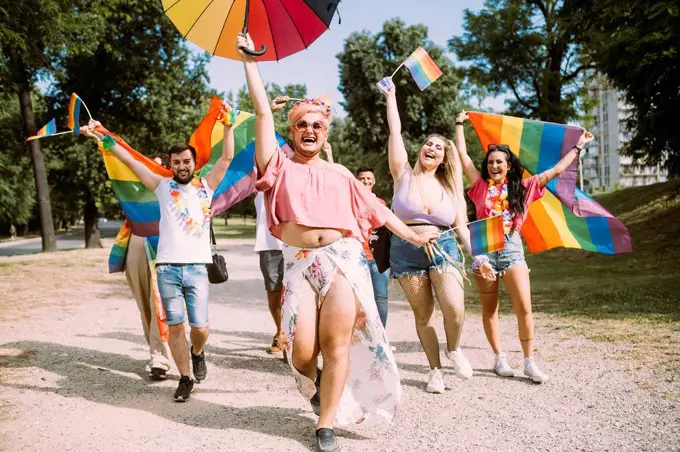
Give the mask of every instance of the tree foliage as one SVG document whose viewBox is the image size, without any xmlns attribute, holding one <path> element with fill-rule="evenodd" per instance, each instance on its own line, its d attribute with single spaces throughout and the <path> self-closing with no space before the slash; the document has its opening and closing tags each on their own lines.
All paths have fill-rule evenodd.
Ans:
<svg viewBox="0 0 680 452">
<path fill-rule="evenodd" d="M 423 25 L 406 26 L 401 19 L 393 19 L 384 23 L 381 31 L 375 35 L 366 31 L 354 33 L 347 38 L 342 52 L 338 54 L 340 77 L 340 90 L 345 99 L 343 105 L 348 115 L 347 121 L 336 121 L 331 129 L 330 140 L 337 161 L 355 171 L 357 166 L 366 165 L 374 167 L 377 181 L 375 190 L 377 195 L 387 199 L 391 198 L 392 184 L 388 169 L 387 154 L 388 132 L 384 97 L 376 87 L 376 81 L 391 74 L 418 46 L 424 47 L 443 72 L 442 76 L 424 91 L 420 91 L 405 68 L 400 69 L 394 78 L 402 123 L 402 131 L 411 162 L 415 162 L 415 154 L 428 134 L 437 133 L 453 138 L 455 117 L 466 105 L 460 93 L 461 74 L 444 55 L 442 49 L 436 46 L 429 40 L 427 27 Z M 477 146 L 473 151 L 481 152 Z"/>
<path fill-rule="evenodd" d="M 69 55 L 59 60 L 55 66 L 54 83 L 48 92 L 47 101 L 56 115 L 65 115 L 71 93 L 76 92 L 85 101 L 93 116 L 113 132 L 119 134 L 136 149 L 144 154 L 165 153 L 172 144 L 187 141 L 205 113 L 213 91 L 208 87 L 207 54 L 193 57 L 184 40 L 164 15 L 159 3 L 140 0 L 112 0 L 98 6 L 96 13 L 106 19 L 106 25 L 98 36 L 98 44 L 91 55 Z M 52 141 L 50 147 L 54 157 L 51 175 L 54 191 L 60 200 L 71 199 L 70 205 L 60 205 L 67 217 L 76 211 L 85 211 L 87 246 L 99 246 L 96 220 L 100 213 L 118 212 L 102 159 L 92 142 L 79 137 Z M 87 115 L 83 107 L 81 111 L 81 123 L 86 123 Z"/>
<path fill-rule="evenodd" d="M 23 129 L 18 105 L 15 96 L 0 95 L 0 219 L 1 233 L 6 233 L 10 224 L 19 225 L 27 225 L 32 215 L 35 204 L 35 185 L 30 169 L 31 165 L 30 158 L 25 151 L 25 147 L 23 139 Z"/>
<path fill-rule="evenodd" d="M 36 80 L 41 76 L 47 76 L 55 61 L 64 55 L 69 54 L 87 52 L 95 41 L 94 33 L 105 25 L 104 20 L 91 12 L 88 7 L 98 4 L 98 0 L 93 1 L 79 0 L 24 0 L 20 1 L 7 1 L 0 3 L 0 92 L 12 93 L 18 96 L 21 113 L 24 138 L 37 132 L 36 119 L 33 111 L 32 94 Z M 39 209 L 43 251 L 56 251 L 56 242 L 45 163 L 40 141 L 35 140 L 25 145 L 31 153 L 37 200 Z"/>
<path fill-rule="evenodd" d="M 570 17 L 572 0 L 486 0 L 483 9 L 476 13 L 465 9 L 464 27 L 465 33 L 461 36 L 452 38 L 449 42 L 449 48 L 463 61 L 470 63 L 466 71 L 469 82 L 484 87 L 493 95 L 511 94 L 506 114 L 560 123 L 579 117 L 579 111 L 589 111 L 592 102 L 585 88 L 584 77 L 590 65 L 581 55 L 581 47 L 574 37 L 574 24 Z"/>
<path fill-rule="evenodd" d="M 632 114 L 627 119 L 626 129 L 632 132 L 630 142 L 623 151 L 641 163 L 649 165 L 665 164 L 671 175 L 680 175 L 680 134 L 677 128 L 677 109 L 680 102 L 680 4 L 674 0 L 661 0 L 638 2 L 619 0 L 573 0 L 571 15 L 577 38 L 599 72 L 605 75 L 615 88 L 622 92 Z"/>
</svg>

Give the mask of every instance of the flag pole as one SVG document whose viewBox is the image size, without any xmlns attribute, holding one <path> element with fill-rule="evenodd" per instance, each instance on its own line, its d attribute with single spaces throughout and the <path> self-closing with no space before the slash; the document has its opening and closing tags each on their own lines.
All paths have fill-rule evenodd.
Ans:
<svg viewBox="0 0 680 452">
<path fill-rule="evenodd" d="M 405 62 L 402 62 L 396 69 L 390 77 L 391 78 L 393 78 L 397 72 L 398 72 L 400 68 L 404 66 Z"/>
<path fill-rule="evenodd" d="M 87 113 L 91 121 L 93 119 L 91 114 L 85 102 L 84 102 L 81 97 L 81 99 L 80 99 L 83 106 L 84 106 Z"/>
</svg>

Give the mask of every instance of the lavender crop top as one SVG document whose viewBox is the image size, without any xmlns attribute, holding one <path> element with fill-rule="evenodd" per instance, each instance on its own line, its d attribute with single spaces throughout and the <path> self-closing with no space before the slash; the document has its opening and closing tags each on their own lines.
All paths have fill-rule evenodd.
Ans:
<svg viewBox="0 0 680 452">
<path fill-rule="evenodd" d="M 428 214 L 413 205 L 408 198 L 412 171 L 411 169 L 407 169 L 404 173 L 400 181 L 392 202 L 392 209 L 395 215 L 401 220 L 406 223 L 425 223 L 444 227 L 448 227 L 452 225 L 456 218 L 456 208 L 451 196 L 445 194 L 440 204 L 432 214 Z"/>
</svg>

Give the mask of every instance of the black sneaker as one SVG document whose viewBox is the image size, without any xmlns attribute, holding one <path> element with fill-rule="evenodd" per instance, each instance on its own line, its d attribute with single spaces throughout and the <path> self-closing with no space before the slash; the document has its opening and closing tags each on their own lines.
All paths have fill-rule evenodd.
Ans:
<svg viewBox="0 0 680 452">
<path fill-rule="evenodd" d="M 313 409 L 314 413 L 318 416 L 320 415 L 320 390 L 321 370 L 317 368 L 317 378 L 315 382 L 316 392 L 312 398 L 310 399 L 310 403 Z"/>
<path fill-rule="evenodd" d="M 159 368 L 151 368 L 150 373 L 149 371 L 148 377 L 153 381 L 162 381 L 166 379 L 167 377 L 167 373 L 165 369 Z"/>
<path fill-rule="evenodd" d="M 185 402 L 189 399 L 191 394 L 194 390 L 194 382 L 187 376 L 182 376 L 179 382 L 178 388 L 175 392 L 174 397 L 174 401 L 179 402 Z"/>
<path fill-rule="evenodd" d="M 197 383 L 200 383 L 200 381 L 205 379 L 207 375 L 207 368 L 205 360 L 205 354 L 203 350 L 200 355 L 193 354 L 193 345 L 191 348 L 191 355 L 193 370 L 194 377 Z"/>
<path fill-rule="evenodd" d="M 334 430 L 327 428 L 321 428 L 316 430 L 317 450 L 321 452 L 335 452 L 340 451 L 339 445 L 335 437 Z"/>
</svg>

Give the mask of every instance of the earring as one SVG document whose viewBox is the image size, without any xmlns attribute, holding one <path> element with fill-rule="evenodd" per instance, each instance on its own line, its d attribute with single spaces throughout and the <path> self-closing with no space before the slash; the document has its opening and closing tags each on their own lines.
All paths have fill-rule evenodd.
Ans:
<svg viewBox="0 0 680 452">
<path fill-rule="evenodd" d="M 443 169 L 445 169 L 446 165 L 443 161 L 442 163 L 440 163 L 439 167 Z"/>
</svg>

